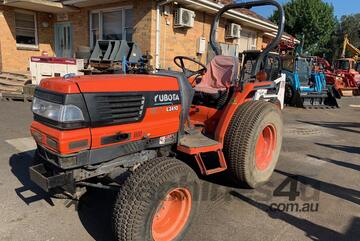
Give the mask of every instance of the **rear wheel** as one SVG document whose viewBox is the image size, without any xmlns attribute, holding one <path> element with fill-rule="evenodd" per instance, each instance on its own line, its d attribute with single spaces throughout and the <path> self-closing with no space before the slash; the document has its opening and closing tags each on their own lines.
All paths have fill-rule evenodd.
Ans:
<svg viewBox="0 0 360 241">
<path fill-rule="evenodd" d="M 253 188 L 267 182 L 270 178 L 274 170 L 279 157 L 282 141 L 282 137 L 283 125 L 280 110 L 273 104 L 262 101 L 250 101 L 240 106 L 239 106 L 231 121 L 225 136 L 224 150 L 224 154 L 228 162 L 229 168 L 229 173 L 232 179 L 237 183 L 243 183 Z"/>
<path fill-rule="evenodd" d="M 200 192 L 197 181 L 197 176 L 191 168 L 181 161 L 171 158 L 159 158 L 149 161 L 138 167 L 128 178 L 121 187 L 115 203 L 113 215 L 114 228 L 116 239 L 120 241 L 126 240 L 141 241 L 145 240 L 164 241 L 181 240 L 195 215 L 200 198 Z"/>
</svg>

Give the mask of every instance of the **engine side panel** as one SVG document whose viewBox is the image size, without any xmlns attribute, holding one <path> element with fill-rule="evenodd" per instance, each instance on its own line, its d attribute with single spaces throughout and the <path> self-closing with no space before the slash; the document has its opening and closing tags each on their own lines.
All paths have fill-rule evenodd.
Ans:
<svg viewBox="0 0 360 241">
<path fill-rule="evenodd" d="M 91 129 L 92 137 L 92 144 L 91 148 L 95 149 L 118 144 L 131 142 L 144 139 L 151 139 L 164 136 L 171 134 L 176 134 L 179 130 L 180 120 L 181 104 L 172 105 L 148 108 L 142 122 L 100 127 L 94 128 Z"/>
</svg>

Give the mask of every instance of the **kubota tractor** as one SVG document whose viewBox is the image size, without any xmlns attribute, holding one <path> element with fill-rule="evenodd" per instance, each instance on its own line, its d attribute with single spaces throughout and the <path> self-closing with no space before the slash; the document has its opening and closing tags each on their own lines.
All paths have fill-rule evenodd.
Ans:
<svg viewBox="0 0 360 241">
<path fill-rule="evenodd" d="M 210 175 L 224 171 L 235 184 L 245 184 L 253 189 L 269 181 L 277 162 L 281 148 L 283 124 L 280 110 L 276 105 L 263 101 L 252 101 L 256 91 L 273 83 L 265 81 L 266 77 L 261 65 L 265 56 L 278 44 L 282 34 L 285 21 L 283 7 L 273 0 L 261 0 L 227 5 L 217 13 L 211 29 L 211 45 L 217 56 L 206 66 L 194 60 L 189 60 L 201 66 L 199 71 L 190 70 L 185 64 L 186 57 L 175 57 L 176 63 L 182 68 L 183 72 L 160 71 L 154 74 L 88 76 L 45 79 L 36 90 L 32 108 L 34 115 L 34 120 L 31 125 L 31 132 L 38 146 L 34 159 L 34 165 L 30 167 L 30 176 L 33 181 L 45 190 L 54 194 L 65 194 L 78 199 L 87 187 L 108 188 L 119 188 L 113 211 L 113 221 L 114 233 L 117 240 L 151 240 L 160 241 L 181 240 L 189 226 L 201 199 L 201 190 L 197 185 L 198 175 Z M 215 38 L 220 18 L 227 11 L 237 8 L 248 8 L 265 5 L 273 5 L 279 9 L 279 30 L 273 42 L 259 55 L 251 75 L 244 85 L 240 84 L 237 65 L 238 58 L 221 56 L 219 46 Z"/>
</svg>

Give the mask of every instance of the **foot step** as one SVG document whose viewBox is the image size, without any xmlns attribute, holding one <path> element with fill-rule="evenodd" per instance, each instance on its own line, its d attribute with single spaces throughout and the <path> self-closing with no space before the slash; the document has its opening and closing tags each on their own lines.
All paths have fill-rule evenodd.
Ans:
<svg viewBox="0 0 360 241">
<path fill-rule="evenodd" d="M 190 134 L 186 134 L 181 138 L 177 149 L 182 152 L 190 155 L 194 155 L 194 156 L 202 174 L 203 175 L 210 175 L 216 173 L 221 172 L 227 169 L 226 162 L 222 150 L 223 146 L 222 143 L 216 141 L 204 135 L 199 131 Z M 212 152 L 216 152 L 218 161 L 218 167 L 214 168 L 208 169 L 204 162 L 202 154 L 210 153 Z"/>
</svg>

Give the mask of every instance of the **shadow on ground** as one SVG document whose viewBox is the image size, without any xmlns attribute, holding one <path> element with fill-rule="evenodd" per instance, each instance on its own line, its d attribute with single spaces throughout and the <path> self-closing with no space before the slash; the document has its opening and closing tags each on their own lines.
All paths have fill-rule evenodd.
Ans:
<svg viewBox="0 0 360 241">
<path fill-rule="evenodd" d="M 268 214 L 272 219 L 278 219 L 283 221 L 303 231 L 306 235 L 306 236 L 312 240 L 321 241 L 329 241 L 333 240 L 340 241 L 357 241 L 360 234 L 360 217 L 353 217 L 351 224 L 345 234 L 340 233 L 317 224 L 302 218 L 296 217 L 290 214 L 283 212 L 271 212 L 271 207 L 265 204 L 260 203 L 241 194 L 235 191 L 231 191 L 231 195 L 232 195 L 240 200 L 245 202 Z"/>
<path fill-rule="evenodd" d="M 88 189 L 88 191 L 80 200 L 78 212 L 79 217 L 82 224 L 87 231 L 95 240 L 100 241 L 114 241 L 112 223 L 112 212 L 114 201 L 116 197 L 116 192 L 114 191 L 98 189 Z"/>
<path fill-rule="evenodd" d="M 352 154 L 360 154 L 360 147 L 355 146 L 339 145 L 326 144 L 318 143 L 314 143 L 317 145 L 329 148 L 340 151 L 346 152 Z"/>
<path fill-rule="evenodd" d="M 317 159 L 321 161 L 323 161 L 337 165 L 341 167 L 343 167 L 357 171 L 360 171 L 360 165 L 355 164 L 347 162 L 341 161 L 336 160 L 328 158 L 323 158 L 313 155 L 308 154 L 307 156 L 312 158 Z"/>
<path fill-rule="evenodd" d="M 350 202 L 360 205 L 360 191 L 349 188 L 342 187 L 337 185 L 322 181 L 309 177 L 308 177 L 301 175 L 296 175 L 286 172 L 278 170 L 276 170 L 276 172 L 283 175 L 288 177 L 292 177 L 296 176 L 296 180 L 300 182 L 305 185 L 309 186 L 315 189 L 326 193 Z"/>
<path fill-rule="evenodd" d="M 34 151 L 28 151 L 26 152 L 18 153 L 11 156 L 9 160 L 9 164 L 11 168 L 11 172 L 16 176 L 23 186 L 15 189 L 16 194 L 28 205 L 32 203 L 37 201 L 44 200 L 48 202 L 51 206 L 55 206 L 51 199 L 48 193 L 47 193 L 30 180 L 29 172 L 29 168 L 31 164 Z M 34 194 L 31 197 L 26 195 L 29 191 Z"/>
<path fill-rule="evenodd" d="M 82 224 L 89 234 L 97 241 L 112 241 L 113 239 L 112 233 L 111 216 L 112 209 L 116 194 L 114 191 L 93 189 L 89 189 L 89 191 L 81 198 L 77 208 L 78 214 Z M 43 190 L 30 180 L 29 169 L 32 161 L 33 151 L 25 152 L 12 155 L 9 160 L 9 164 L 11 168 L 11 172 L 16 176 L 23 186 L 15 189 L 16 194 L 28 205 L 41 200 L 46 200 L 51 206 L 55 206 L 49 194 Z M 69 207 L 73 207 L 74 202 L 69 200 L 61 204 Z M 34 194 L 28 197 L 28 193 Z"/>
<path fill-rule="evenodd" d="M 207 199 L 211 201 L 209 207 L 205 208 L 207 213 L 232 201 L 232 196 L 236 200 L 240 200 L 253 206 L 264 212 L 272 218 L 281 220 L 303 231 L 311 240 L 347 240 L 345 241 L 357 240 L 360 235 L 360 217 L 354 217 L 347 231 L 343 234 L 312 222 L 308 220 L 294 216 L 288 213 L 280 212 L 270 212 L 270 207 L 266 204 L 261 203 L 258 198 L 245 196 L 243 194 L 255 192 L 244 188 L 235 188 L 224 174 L 211 177 L 205 178 L 204 182 L 209 187 Z M 90 189 L 81 199 L 78 208 L 79 219 L 86 230 L 96 241 L 113 241 L 112 230 L 112 210 L 116 192 L 107 190 L 95 189 Z M 32 157 L 32 152 L 24 152 L 12 155 L 9 161 L 12 173 L 16 176 L 23 186 L 14 190 L 18 196 L 27 204 L 42 200 L 46 200 L 49 204 L 53 205 L 49 195 L 30 181 L 28 170 Z M 295 177 L 298 181 L 315 189 L 337 197 L 350 202 L 360 205 L 360 191 L 343 187 L 313 178 L 300 175 L 295 175 L 284 171 L 276 170 L 277 173 L 289 177 Z M 314 156 L 308 156 L 344 167 L 356 170 L 360 169 L 358 165 L 338 161 L 330 159 L 324 159 Z M 35 195 L 27 197 L 23 193 L 30 191 Z"/>
<path fill-rule="evenodd" d="M 349 132 L 356 133 L 360 134 L 360 123 L 356 122 L 332 122 L 314 121 L 308 121 L 296 120 L 299 122 L 304 124 L 308 124 L 322 127 L 334 129 Z"/>
</svg>

